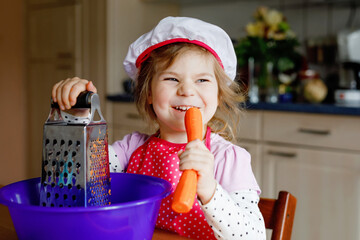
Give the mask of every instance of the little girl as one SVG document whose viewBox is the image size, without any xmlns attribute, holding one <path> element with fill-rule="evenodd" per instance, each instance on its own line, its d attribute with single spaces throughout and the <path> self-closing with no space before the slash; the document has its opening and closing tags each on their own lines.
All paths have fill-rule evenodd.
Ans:
<svg viewBox="0 0 360 240">
<path fill-rule="evenodd" d="M 170 182 L 175 190 L 183 169 L 193 169 L 198 173 L 197 199 L 189 213 L 179 214 L 171 209 L 173 193 L 162 201 L 156 227 L 174 232 L 187 237 L 197 239 L 265 239 L 265 230 L 263 218 L 258 207 L 260 190 L 252 172 L 249 152 L 223 138 L 231 139 L 237 123 L 236 118 L 239 114 L 238 102 L 239 92 L 234 81 L 236 74 L 236 58 L 231 40 L 221 28 L 193 18 L 177 17 L 166 17 L 154 29 L 138 38 L 130 47 L 124 62 L 125 70 L 135 82 L 135 94 L 136 104 L 140 114 L 152 123 L 157 124 L 158 130 L 151 136 L 137 132 L 129 134 L 109 147 L 111 171 L 144 174 L 162 178 Z M 71 116 L 68 111 L 75 103 L 79 93 L 85 90 L 97 92 L 95 86 L 85 79 L 73 78 L 59 82 L 53 87 L 52 94 L 54 101 L 58 102 L 65 118 L 75 122 L 75 116 L 81 122 L 80 112 L 73 112 Z M 187 144 L 187 138 L 184 122 L 185 111 L 191 107 L 195 107 L 201 110 L 203 121 L 203 141 L 195 140 Z M 231 120 L 232 126 L 226 120 Z"/>
</svg>

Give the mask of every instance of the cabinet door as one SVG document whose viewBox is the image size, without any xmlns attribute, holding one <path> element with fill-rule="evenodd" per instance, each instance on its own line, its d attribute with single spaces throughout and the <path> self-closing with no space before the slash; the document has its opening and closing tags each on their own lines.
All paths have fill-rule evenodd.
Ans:
<svg viewBox="0 0 360 240">
<path fill-rule="evenodd" d="M 270 197 L 274 198 L 280 190 L 286 190 L 292 193 L 298 199 L 295 217 L 292 239 L 296 240 L 311 239 L 323 240 L 354 239 L 360 239 L 359 228 L 359 212 L 358 207 L 360 200 L 360 154 L 345 152 L 328 152 L 310 149 L 290 147 L 282 147 L 274 145 L 264 145 L 263 163 L 264 175 L 263 183 L 267 183 L 263 186 L 263 197 Z"/>
<path fill-rule="evenodd" d="M 72 5 L 68 6 L 64 6 L 51 8 L 44 8 L 28 11 L 28 35 L 29 53 L 28 57 L 32 60 L 43 61 L 47 62 L 51 61 L 69 59 L 75 59 L 80 57 L 80 46 L 81 28 L 80 24 L 81 10 L 81 6 L 77 5 Z"/>
<path fill-rule="evenodd" d="M 143 120 L 137 110 L 135 104 L 131 102 L 132 103 L 113 103 L 113 117 L 112 121 L 113 131 L 113 141 L 120 140 L 127 134 L 131 133 L 135 131 L 144 133 L 151 134 L 155 133 L 155 129 L 151 129 L 147 123 Z"/>
<path fill-rule="evenodd" d="M 251 164 L 253 172 L 258 183 L 260 187 L 260 189 L 262 189 L 262 185 L 261 170 L 262 172 L 261 165 L 261 145 L 256 143 L 257 142 L 241 141 L 238 145 L 242 147 L 248 151 L 250 153 L 251 157 Z"/>
<path fill-rule="evenodd" d="M 28 88 L 28 95 L 29 101 L 28 105 L 29 109 L 28 121 L 29 130 L 29 165 L 28 170 L 31 177 L 38 177 L 40 173 L 43 129 L 43 125 L 47 119 L 50 109 L 51 87 L 58 81 L 74 75 L 74 70 L 72 62 L 66 62 L 55 64 L 51 63 L 28 63 L 28 79 L 29 83 Z"/>
<path fill-rule="evenodd" d="M 241 140 L 248 140 L 257 141 L 261 140 L 262 122 L 262 112 L 260 111 L 253 111 L 255 110 L 244 112 L 240 120 L 240 122 L 238 128 L 238 139 Z"/>
</svg>

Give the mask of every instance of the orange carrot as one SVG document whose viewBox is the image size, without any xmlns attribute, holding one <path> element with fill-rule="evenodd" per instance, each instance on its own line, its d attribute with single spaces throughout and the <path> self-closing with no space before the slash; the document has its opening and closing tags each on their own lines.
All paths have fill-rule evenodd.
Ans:
<svg viewBox="0 0 360 240">
<path fill-rule="evenodd" d="M 197 183 L 197 172 L 193 170 L 185 170 L 182 174 L 176 189 L 174 193 L 172 205 L 172 209 L 176 212 L 181 213 L 186 213 L 190 211 L 193 205 L 196 193 Z M 202 118 L 200 110 L 196 108 L 189 108 L 185 114 L 185 125 L 187 133 L 188 143 L 196 139 L 202 139 Z"/>
</svg>

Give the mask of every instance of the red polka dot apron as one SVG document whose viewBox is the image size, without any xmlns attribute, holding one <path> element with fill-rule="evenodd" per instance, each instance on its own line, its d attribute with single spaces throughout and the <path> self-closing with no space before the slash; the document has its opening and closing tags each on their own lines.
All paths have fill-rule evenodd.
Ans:
<svg viewBox="0 0 360 240">
<path fill-rule="evenodd" d="M 186 144 L 179 144 L 171 143 L 156 137 L 159 134 L 155 134 L 148 139 L 144 144 L 135 150 L 130 159 L 127 170 L 128 173 L 135 173 L 158 177 L 170 182 L 173 186 L 172 193 L 162 201 L 159 213 L 157 220 L 156 227 L 166 230 L 172 231 L 184 236 L 195 239 L 216 239 L 211 228 L 206 221 L 204 214 L 199 205 L 196 199 L 190 212 L 181 214 L 174 212 L 171 208 L 174 190 L 175 190 L 181 175 L 181 171 L 179 171 L 179 159 L 177 155 L 178 152 L 185 149 Z M 208 127 L 205 138 L 205 144 L 209 150 L 210 148 L 210 137 L 211 131 Z"/>
</svg>

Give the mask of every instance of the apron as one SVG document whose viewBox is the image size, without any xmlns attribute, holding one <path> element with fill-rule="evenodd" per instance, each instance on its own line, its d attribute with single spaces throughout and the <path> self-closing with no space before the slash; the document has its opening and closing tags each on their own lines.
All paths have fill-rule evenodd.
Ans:
<svg viewBox="0 0 360 240">
<path fill-rule="evenodd" d="M 212 230 L 208 224 L 196 198 L 192 209 L 187 213 L 177 213 L 172 210 L 171 205 L 174 191 L 176 188 L 182 172 L 179 169 L 179 159 L 177 155 L 178 152 L 185 149 L 186 144 L 179 144 L 168 142 L 162 139 L 158 138 L 158 134 L 154 134 L 141 146 L 135 150 L 130 159 L 127 170 L 126 172 L 146 175 L 158 177 L 168 181 L 172 184 L 172 193 L 167 197 L 162 200 L 157 220 L 156 227 L 162 229 L 178 233 L 180 235 L 195 239 L 216 239 Z M 205 138 L 205 145 L 210 151 L 210 138 L 211 130 L 208 126 Z"/>
</svg>

